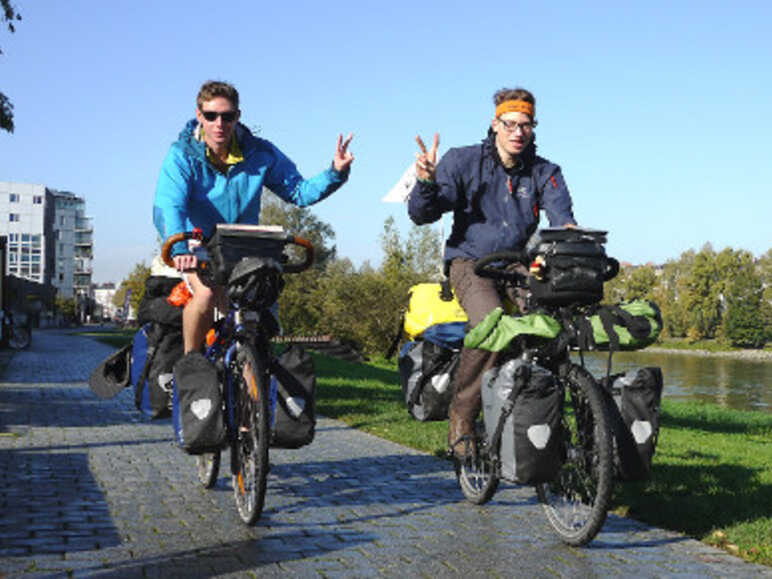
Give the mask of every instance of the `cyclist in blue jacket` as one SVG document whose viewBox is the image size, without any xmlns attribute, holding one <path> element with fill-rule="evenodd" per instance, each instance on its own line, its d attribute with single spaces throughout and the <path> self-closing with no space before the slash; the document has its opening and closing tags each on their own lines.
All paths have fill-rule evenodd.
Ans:
<svg viewBox="0 0 772 579">
<path fill-rule="evenodd" d="M 492 309 L 503 305 L 493 280 L 476 276 L 473 270 L 475 261 L 491 252 L 522 249 L 538 225 L 540 210 L 544 210 L 552 226 L 575 226 L 571 198 L 559 167 L 536 154 L 533 129 L 536 125 L 534 97 L 528 90 L 518 88 L 498 90 L 494 95 L 495 114 L 486 138 L 481 144 L 450 149 L 437 164 L 439 135 L 435 134 L 432 146 L 428 151 L 420 137 L 416 137 L 421 152 L 417 154 L 416 169 L 418 180 L 409 197 L 408 210 L 411 219 L 419 225 L 436 221 L 446 212 L 453 211 L 453 227 L 446 242 L 444 259 L 452 287 L 468 317 L 470 328 L 480 323 Z M 448 445 L 460 458 L 474 446 L 474 423 L 481 407 L 481 378 L 484 372 L 496 364 L 497 354 L 483 350 L 463 348 L 455 377 L 454 394 L 449 411 Z"/>
<path fill-rule="evenodd" d="M 348 149 L 353 134 L 344 139 L 339 135 L 331 167 L 309 179 L 303 178 L 292 161 L 270 142 L 253 135 L 248 128 L 240 123 L 239 96 L 235 87 L 225 82 L 209 81 L 203 84 L 197 96 L 195 118 L 187 123 L 165 158 L 157 185 L 153 210 L 154 223 L 162 238 L 199 227 L 206 237 L 212 234 L 217 223 L 258 224 L 263 185 L 285 201 L 303 207 L 324 199 L 340 187 L 347 179 L 354 156 Z M 200 348 L 213 320 L 213 307 L 223 292 L 214 292 L 203 284 L 195 272 L 187 271 L 196 267 L 197 259 L 189 250 L 186 243 L 175 244 L 172 254 L 176 268 L 184 273 L 194 295 L 183 310 L 183 336 L 185 353 Z"/>
</svg>

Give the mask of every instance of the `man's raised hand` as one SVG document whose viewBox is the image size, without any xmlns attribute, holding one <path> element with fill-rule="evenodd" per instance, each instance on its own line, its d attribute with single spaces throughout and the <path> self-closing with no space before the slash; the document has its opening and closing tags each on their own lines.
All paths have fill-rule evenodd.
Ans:
<svg viewBox="0 0 772 579">
<path fill-rule="evenodd" d="M 347 150 L 349 144 L 353 138 L 353 133 L 350 133 L 347 138 L 343 140 L 342 134 L 339 134 L 337 142 L 336 150 L 333 161 L 333 165 L 336 171 L 343 172 L 349 168 L 354 159 L 353 154 Z"/>
<path fill-rule="evenodd" d="M 426 181 L 433 181 L 435 177 L 437 159 L 437 155 L 439 144 L 439 134 L 435 133 L 433 140 L 432 147 L 427 151 L 424 143 L 420 136 L 416 136 L 416 141 L 421 152 L 416 154 L 416 173 L 419 180 Z"/>
</svg>

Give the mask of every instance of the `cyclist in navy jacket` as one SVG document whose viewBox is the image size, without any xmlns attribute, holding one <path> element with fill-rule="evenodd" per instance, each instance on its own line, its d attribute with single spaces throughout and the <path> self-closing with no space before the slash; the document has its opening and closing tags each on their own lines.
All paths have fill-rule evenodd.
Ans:
<svg viewBox="0 0 772 579">
<path fill-rule="evenodd" d="M 493 280 L 476 276 L 473 271 L 475 260 L 493 252 L 523 248 L 528 239 L 538 226 L 540 210 L 545 210 L 551 226 L 575 226 L 571 198 L 559 166 L 537 155 L 533 130 L 536 125 L 534 97 L 528 90 L 518 88 L 498 90 L 494 95 L 495 114 L 486 138 L 481 144 L 450 149 L 437 164 L 439 135 L 435 134 L 432 146 L 428 151 L 420 137 L 415 137 L 421 152 L 417 154 L 416 169 L 418 180 L 409 197 L 408 210 L 411 219 L 419 225 L 436 221 L 446 212 L 453 211 L 453 226 L 446 243 L 444 258 L 452 286 L 473 327 L 484 319 L 489 312 L 502 304 Z M 496 364 L 497 353 L 464 347 L 455 377 L 455 393 L 450 406 L 448 444 L 460 458 L 474 445 L 474 423 L 481 406 L 481 378 L 484 372 Z"/>
</svg>

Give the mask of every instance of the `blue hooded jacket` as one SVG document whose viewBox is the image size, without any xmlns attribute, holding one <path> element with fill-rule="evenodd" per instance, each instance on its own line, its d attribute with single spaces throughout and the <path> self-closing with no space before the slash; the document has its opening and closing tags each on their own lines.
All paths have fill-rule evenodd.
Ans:
<svg viewBox="0 0 772 579">
<path fill-rule="evenodd" d="M 235 135 L 245 160 L 234 165 L 224 174 L 215 169 L 207 159 L 205 142 L 197 140 L 194 133 L 198 123 L 195 119 L 188 122 L 169 151 L 163 163 L 156 190 L 153 211 L 154 223 L 162 239 L 199 226 L 207 238 L 212 234 L 217 223 L 234 223 L 255 224 L 259 223 L 262 189 L 264 185 L 285 201 L 301 207 L 308 206 L 325 198 L 336 190 L 347 180 L 348 172 L 338 172 L 332 167 L 305 181 L 292 161 L 268 141 L 255 137 L 245 126 L 238 124 L 235 128 Z M 185 243 L 177 243 L 171 251 L 174 256 L 188 251 Z"/>
<path fill-rule="evenodd" d="M 478 259 L 490 253 L 522 248 L 538 226 L 540 209 L 544 210 L 552 226 L 575 224 L 570 194 L 558 166 L 535 154 L 535 145 L 532 141 L 519 157 L 519 165 L 508 171 L 500 161 L 495 146 L 495 135 L 491 130 L 488 136 L 481 144 L 448 150 L 437 165 L 435 181 L 430 183 L 418 181 L 409 196 L 408 213 L 413 222 L 419 225 L 436 221 L 446 212 L 453 211 L 453 226 L 446 243 L 444 260 L 448 262 L 455 258 Z"/>
</svg>

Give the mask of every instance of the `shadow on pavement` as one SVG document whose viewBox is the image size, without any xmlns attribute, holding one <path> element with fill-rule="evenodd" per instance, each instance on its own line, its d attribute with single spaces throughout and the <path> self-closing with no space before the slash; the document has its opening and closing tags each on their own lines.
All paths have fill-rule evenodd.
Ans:
<svg viewBox="0 0 772 579">
<path fill-rule="evenodd" d="M 260 567 L 318 556 L 329 553 L 331 557 L 329 564 L 333 573 L 342 570 L 340 564 L 334 558 L 334 552 L 341 549 L 348 549 L 376 540 L 376 536 L 366 533 L 331 534 L 327 533 L 311 534 L 300 532 L 296 533 L 273 534 L 270 538 L 234 542 L 200 549 L 173 552 L 159 556 L 144 557 L 132 561 L 104 565 L 100 563 L 91 569 L 78 568 L 78 572 L 88 572 L 88 576 L 103 577 L 208 577 L 253 570 L 259 573 Z M 325 562 L 320 561 L 315 565 L 320 573 L 314 576 L 324 576 Z M 291 577 L 290 570 L 285 572 Z M 281 569 L 275 568 L 274 573 Z"/>
<path fill-rule="evenodd" d="M 2 481 L 0 488 L 0 500 L 3 514 L 0 520 L 1 554 L 28 555 L 89 550 L 119 545 L 121 541 L 110 515 L 104 495 L 90 472 L 87 453 L 54 454 L 0 450 L 0 474 Z"/>
</svg>

